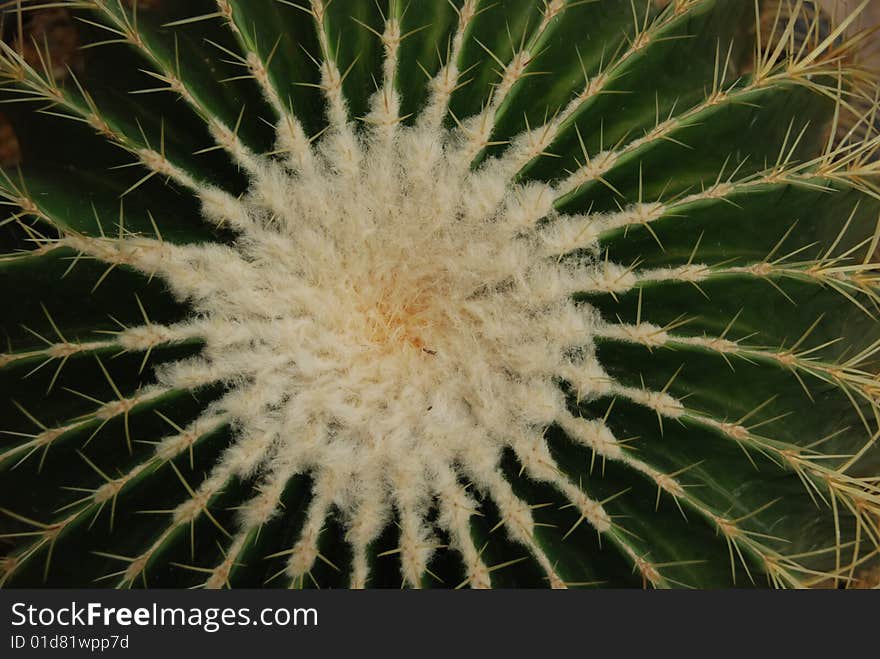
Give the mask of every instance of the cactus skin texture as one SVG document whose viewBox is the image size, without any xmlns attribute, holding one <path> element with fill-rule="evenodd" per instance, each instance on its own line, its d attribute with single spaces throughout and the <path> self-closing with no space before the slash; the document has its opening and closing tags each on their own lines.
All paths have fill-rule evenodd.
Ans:
<svg viewBox="0 0 880 659">
<path fill-rule="evenodd" d="M 876 83 L 856 65 L 863 39 L 850 30 L 856 14 L 821 18 L 811 2 L 793 1 L 780 10 L 741 0 L 620 1 L 262 0 L 58 0 L 50 4 L 6 2 L 1 72 L 16 161 L 3 168 L 1 426 L 2 583 L 7 586 L 226 587 L 850 587 L 875 566 L 880 532 L 877 281 L 874 259 L 878 238 Z M 51 9 L 53 30 L 39 32 L 32 17 Z"/>
</svg>

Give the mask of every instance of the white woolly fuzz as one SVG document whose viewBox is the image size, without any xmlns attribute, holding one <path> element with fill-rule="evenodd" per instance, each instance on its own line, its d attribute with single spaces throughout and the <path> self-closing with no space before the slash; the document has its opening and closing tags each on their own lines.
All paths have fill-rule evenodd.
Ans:
<svg viewBox="0 0 880 659">
<path fill-rule="evenodd" d="M 596 312 L 571 300 L 577 291 L 624 291 L 639 283 L 635 273 L 600 256 L 596 241 L 608 218 L 559 215 L 552 206 L 558 191 L 543 183 L 515 184 L 505 161 L 493 158 L 476 171 L 469 166 L 475 131 L 484 130 L 485 116 L 466 120 L 466 129 L 449 132 L 427 118 L 408 128 L 396 121 L 398 98 L 385 87 L 376 93 L 365 131 L 356 131 L 330 108 L 331 128 L 312 145 L 295 125 L 279 124 L 278 142 L 292 153 L 283 160 L 248 154 L 252 188 L 239 199 L 209 188 L 200 194 L 207 221 L 229 225 L 238 235 L 234 243 L 176 246 L 160 242 L 96 241 L 80 248 L 163 277 L 175 295 L 192 303 L 198 318 L 175 329 L 174 337 L 201 336 L 206 346 L 199 357 L 165 366 L 158 374 L 164 387 L 191 387 L 223 381 L 229 391 L 212 412 L 230 421 L 237 438 L 210 478 L 211 494 L 226 476 L 263 474 L 261 492 L 240 514 L 239 540 L 274 515 L 285 476 L 309 472 L 315 480 L 314 498 L 302 534 L 287 554 L 287 574 L 296 581 L 311 569 L 325 517 L 336 510 L 354 554 L 352 586 L 368 584 L 367 548 L 392 518 L 398 520 L 403 581 L 417 586 L 438 543 L 427 517 L 438 500 L 441 525 L 467 564 L 472 586 L 488 586 L 489 572 L 470 541 L 466 519 L 476 511 L 461 485 L 469 480 L 497 502 L 510 537 L 527 546 L 555 586 L 563 584 L 531 537 L 533 523 L 528 504 L 516 498 L 499 471 L 502 449 L 513 449 L 531 477 L 554 484 L 600 533 L 611 528 L 602 507 L 559 473 L 543 438 L 545 428 L 556 423 L 602 457 L 621 458 L 620 448 L 601 423 L 571 418 L 559 380 L 569 381 L 580 399 L 609 392 L 613 384 L 595 360 Z M 151 328 L 127 332 L 122 340 L 147 345 L 170 339 Z M 671 401 L 642 392 L 626 392 L 656 409 L 675 415 Z M 324 66 L 328 98 L 335 100 L 337 70 Z M 187 520 L 206 505 L 201 498 L 176 511 Z M 230 566 L 223 564 L 213 581 L 224 579 Z"/>
</svg>

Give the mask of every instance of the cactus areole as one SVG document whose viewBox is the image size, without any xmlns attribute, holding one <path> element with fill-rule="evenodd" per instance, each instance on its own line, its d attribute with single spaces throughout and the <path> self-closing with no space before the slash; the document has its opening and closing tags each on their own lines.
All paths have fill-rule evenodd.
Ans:
<svg viewBox="0 0 880 659">
<path fill-rule="evenodd" d="M 222 0 L 63 0 L 6 6 L 1 61 L 5 145 L 2 179 L 0 413 L 1 581 L 6 585 L 374 587 L 850 587 L 876 563 L 880 530 L 877 231 L 879 211 L 875 80 L 857 64 L 865 36 L 853 29 L 858 12 L 827 16 L 813 2 L 482 0 L 420 1 Z"/>
</svg>

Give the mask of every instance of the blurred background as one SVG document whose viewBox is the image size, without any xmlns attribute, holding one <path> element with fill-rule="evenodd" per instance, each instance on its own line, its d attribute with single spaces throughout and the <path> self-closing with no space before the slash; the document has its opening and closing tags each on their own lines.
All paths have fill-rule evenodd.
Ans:
<svg viewBox="0 0 880 659">
<path fill-rule="evenodd" d="M 854 27 L 855 31 L 880 25 L 880 0 L 871 0 L 860 16 Z M 818 5 L 826 12 L 833 15 L 836 11 L 838 16 L 844 16 L 858 7 L 862 0 L 817 0 Z M 864 56 L 866 62 L 870 62 L 872 66 L 880 67 L 880 35 L 875 35 L 872 39 L 872 43 L 867 47 Z"/>
</svg>

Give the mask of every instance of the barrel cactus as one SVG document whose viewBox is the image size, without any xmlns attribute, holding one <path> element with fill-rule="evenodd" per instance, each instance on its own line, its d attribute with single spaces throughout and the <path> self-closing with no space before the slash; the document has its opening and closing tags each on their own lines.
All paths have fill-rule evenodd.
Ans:
<svg viewBox="0 0 880 659">
<path fill-rule="evenodd" d="M 1 547 L 0 582 L 7 586 L 226 587 L 850 587 L 876 566 L 880 528 L 878 245 L 877 85 L 858 57 L 870 33 L 854 30 L 859 11 L 828 13 L 808 1 L 659 0 L 332 0 L 19 0 L 3 4 L 0 250 Z"/>
</svg>

